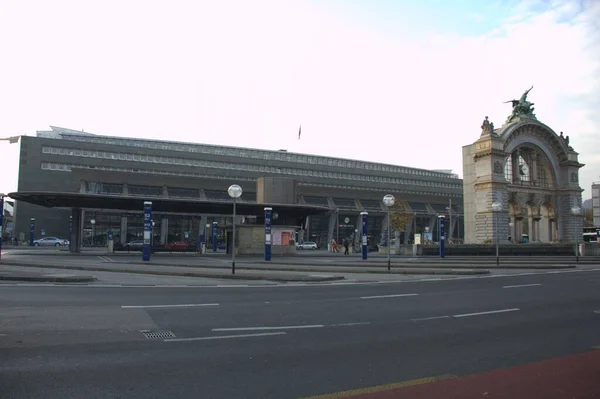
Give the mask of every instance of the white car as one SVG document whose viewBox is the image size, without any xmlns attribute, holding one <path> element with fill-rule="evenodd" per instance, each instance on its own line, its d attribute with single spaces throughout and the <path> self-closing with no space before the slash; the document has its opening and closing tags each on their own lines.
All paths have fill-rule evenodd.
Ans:
<svg viewBox="0 0 600 399">
<path fill-rule="evenodd" d="M 314 250 L 318 249 L 317 243 L 309 241 L 305 241 L 305 242 L 298 244 L 297 244 L 296 248 L 299 249 L 305 249 Z"/>
<path fill-rule="evenodd" d="M 69 245 L 69 241 L 67 240 L 54 237 L 44 237 L 46 238 L 39 239 L 34 241 L 34 246 L 53 246 L 58 247 L 63 246 L 67 246 Z"/>
</svg>

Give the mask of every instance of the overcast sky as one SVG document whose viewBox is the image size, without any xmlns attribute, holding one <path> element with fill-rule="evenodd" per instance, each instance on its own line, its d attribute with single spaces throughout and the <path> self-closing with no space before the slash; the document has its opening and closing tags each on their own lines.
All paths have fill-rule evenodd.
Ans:
<svg viewBox="0 0 600 399">
<path fill-rule="evenodd" d="M 600 57 L 600 1 L 387 0 L 274 1 L 93 0 L 0 0 L 0 137 L 31 135 L 52 125 L 102 134 L 197 142 L 319 154 L 433 169 L 451 169 L 462 175 L 462 146 L 477 140 L 483 119 L 487 114 L 498 128 L 512 110 L 509 101 L 534 84 L 528 99 L 534 102 L 538 119 L 569 137 L 584 166 L 579 179 L 588 199 L 592 181 L 600 180 Z M 18 146 L 0 141 L 0 193 L 17 190 Z M 302 138 L 298 141 L 298 127 L 302 123 Z"/>
</svg>

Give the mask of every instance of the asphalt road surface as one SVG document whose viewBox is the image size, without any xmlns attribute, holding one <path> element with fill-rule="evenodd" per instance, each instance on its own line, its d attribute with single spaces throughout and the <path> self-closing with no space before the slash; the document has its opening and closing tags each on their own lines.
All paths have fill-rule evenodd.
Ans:
<svg viewBox="0 0 600 399">
<path fill-rule="evenodd" d="M 226 287 L 134 287 L 1 285 L 0 292 L 0 398 L 298 398 L 329 394 L 330 399 L 360 394 L 365 398 L 411 397 L 390 389 L 418 384 L 405 381 L 440 381 L 436 384 L 461 384 L 475 391 L 478 397 L 503 397 L 490 395 L 501 381 L 511 381 L 512 397 L 560 397 L 550 395 L 530 396 L 530 380 L 510 380 L 511 373 L 495 374 L 496 370 L 513 370 L 520 365 L 561 358 L 568 369 L 577 371 L 577 362 L 567 356 L 588 356 L 600 342 L 600 271 L 578 271 L 478 279 L 408 282 L 399 284 L 250 286 Z M 588 389 L 600 395 L 600 365 L 587 359 Z M 440 391 L 445 385 L 431 385 L 438 388 L 436 396 L 426 393 L 416 397 L 450 397 L 451 387 Z M 579 377 L 562 373 L 563 383 L 582 386 L 572 380 Z"/>
</svg>

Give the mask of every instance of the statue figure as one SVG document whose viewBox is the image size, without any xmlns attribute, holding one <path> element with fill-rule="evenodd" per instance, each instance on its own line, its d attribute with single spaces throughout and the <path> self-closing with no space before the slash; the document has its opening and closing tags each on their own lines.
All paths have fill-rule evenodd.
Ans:
<svg viewBox="0 0 600 399">
<path fill-rule="evenodd" d="M 481 127 L 482 130 L 481 135 L 489 135 L 494 133 L 494 127 L 493 123 L 489 121 L 488 116 L 485 116 L 485 118 Z"/>
<path fill-rule="evenodd" d="M 536 118 L 533 112 L 534 110 L 533 103 L 527 100 L 528 93 L 533 89 L 533 85 L 531 88 L 525 91 L 522 95 L 519 100 L 509 100 L 504 103 L 511 103 L 513 108 L 512 114 L 507 118 L 507 123 L 511 122 L 513 118 L 518 117 L 523 117 Z"/>
</svg>

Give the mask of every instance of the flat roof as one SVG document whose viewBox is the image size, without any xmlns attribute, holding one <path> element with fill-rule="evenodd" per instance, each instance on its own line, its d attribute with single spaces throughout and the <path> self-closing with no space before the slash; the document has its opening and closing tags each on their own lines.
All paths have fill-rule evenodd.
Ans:
<svg viewBox="0 0 600 399">
<path fill-rule="evenodd" d="M 152 212 L 162 212 L 187 214 L 191 213 L 202 214 L 233 214 L 233 202 L 189 199 L 182 199 L 150 197 L 151 198 L 94 194 L 59 192 L 27 192 L 15 192 L 8 194 L 10 198 L 28 203 L 51 208 L 70 208 L 136 211 L 143 211 L 143 205 L 145 201 L 152 201 Z M 246 216 L 264 216 L 264 207 L 270 207 L 278 213 L 281 219 L 298 218 L 326 213 L 331 210 L 327 207 L 314 205 L 294 204 L 262 204 L 239 201 L 236 205 L 236 210 L 238 214 Z"/>
</svg>

